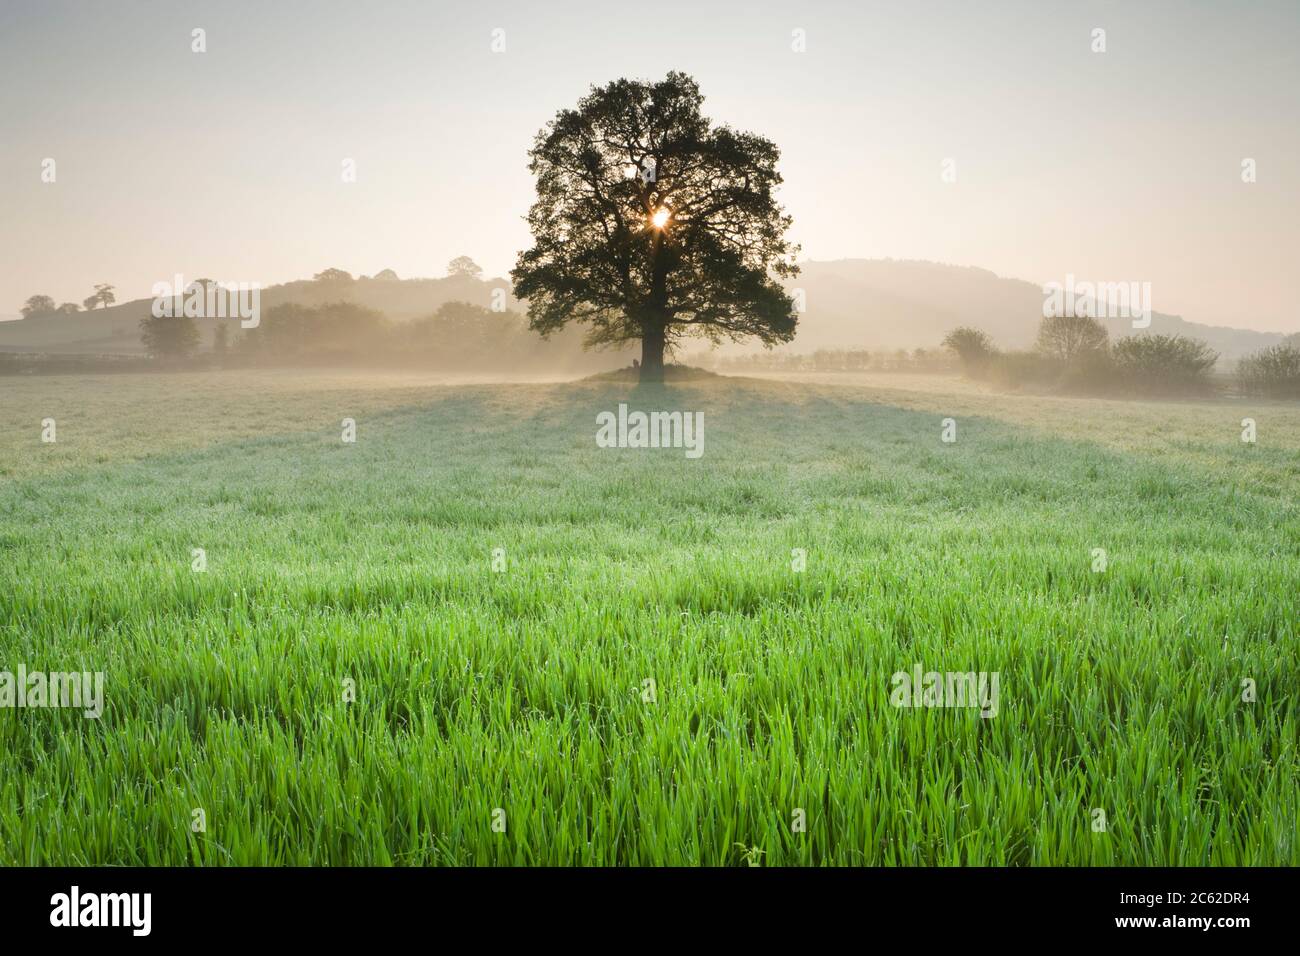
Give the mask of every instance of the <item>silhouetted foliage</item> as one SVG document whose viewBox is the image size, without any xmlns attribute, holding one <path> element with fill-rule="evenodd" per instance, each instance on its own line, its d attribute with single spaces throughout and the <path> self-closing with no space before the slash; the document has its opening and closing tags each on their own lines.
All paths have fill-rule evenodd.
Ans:
<svg viewBox="0 0 1300 956">
<path fill-rule="evenodd" d="M 661 380 L 665 353 L 687 334 L 698 334 L 713 342 L 755 336 L 767 345 L 792 340 L 797 318 L 792 299 L 772 277 L 796 275 L 796 248 L 784 238 L 791 220 L 776 202 L 778 148 L 769 140 L 725 126 L 715 127 L 701 113 L 702 98 L 695 80 L 675 71 L 659 82 L 618 80 L 594 89 L 573 110 L 562 110 L 536 137 L 529 166 L 536 178 L 537 199 L 527 217 L 535 245 L 520 254 L 512 274 L 515 294 L 529 302 L 530 327 L 546 336 L 573 321 L 588 325 L 587 344 L 595 346 L 642 341 L 641 379 Z"/>
<path fill-rule="evenodd" d="M 95 292 L 82 302 L 88 311 L 101 306 L 105 308 L 112 305 L 116 300 L 114 286 L 107 283 L 95 284 Z"/>
</svg>

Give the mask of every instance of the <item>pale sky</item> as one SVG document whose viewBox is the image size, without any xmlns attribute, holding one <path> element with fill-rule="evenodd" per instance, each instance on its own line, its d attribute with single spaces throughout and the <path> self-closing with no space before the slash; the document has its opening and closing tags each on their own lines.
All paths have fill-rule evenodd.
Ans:
<svg viewBox="0 0 1300 956">
<path fill-rule="evenodd" d="M 1300 2 L 1035 0 L 852 2 L 443 2 L 4 0 L 0 4 L 0 314 L 12 314 L 34 292 L 80 303 L 97 281 L 117 284 L 120 299 L 143 297 L 174 274 L 267 284 L 305 277 L 330 265 L 366 275 L 390 267 L 403 277 L 442 275 L 450 258 L 468 253 L 492 275 L 504 275 L 529 239 L 522 219 L 534 194 L 525 154 L 537 129 L 597 83 L 682 69 L 699 80 L 711 118 L 768 136 L 782 149 L 783 198 L 807 258 L 914 258 L 977 266 L 1029 281 L 1150 281 L 1153 308 L 1200 322 L 1287 332 L 1300 330 L 1291 281 L 1300 244 Z M 207 53 L 191 53 L 192 29 L 206 30 Z M 1257 183 L 1242 183 L 1242 159 L 1257 161 Z M 1106 30 L 1106 53 L 1092 53 L 1092 30 Z M 45 158 L 56 160 L 56 182 L 40 181 Z M 794 29 L 806 30 L 806 53 L 791 51 Z M 342 162 L 356 162 L 357 182 L 341 182 Z M 505 30 L 505 52 L 491 52 L 493 29 Z M 958 181 L 942 182 L 943 162 L 952 158 Z"/>
</svg>

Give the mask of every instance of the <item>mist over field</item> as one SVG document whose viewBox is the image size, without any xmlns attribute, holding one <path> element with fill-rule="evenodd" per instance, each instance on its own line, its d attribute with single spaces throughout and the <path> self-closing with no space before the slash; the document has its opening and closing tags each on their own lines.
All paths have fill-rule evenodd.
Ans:
<svg viewBox="0 0 1300 956">
<path fill-rule="evenodd" d="M 1042 912 L 1066 925 L 1064 902 L 1036 903 L 1069 875 L 1120 867 L 1173 887 L 1152 867 L 1235 892 L 1243 870 L 1300 864 L 1300 323 L 1291 261 L 1300 247 L 1300 14 L 1293 3 L 661 4 L 662 29 L 603 4 L 13 4 L 0 11 L 0 868 L 32 868 L 70 895 L 40 918 L 58 929 L 80 913 L 64 874 L 215 881 L 224 867 L 1042 867 L 1041 897 L 996 901 L 977 873 L 960 886 L 992 914 Z M 939 922 L 939 885 L 894 891 L 900 914 Z M 284 894 L 243 890 L 240 905 L 292 907 L 311 888 L 274 873 Z M 1093 921 L 1130 915 L 1108 895 L 1071 898 Z M 1258 912 L 1233 899 L 1176 918 L 1246 918 Z"/>
</svg>

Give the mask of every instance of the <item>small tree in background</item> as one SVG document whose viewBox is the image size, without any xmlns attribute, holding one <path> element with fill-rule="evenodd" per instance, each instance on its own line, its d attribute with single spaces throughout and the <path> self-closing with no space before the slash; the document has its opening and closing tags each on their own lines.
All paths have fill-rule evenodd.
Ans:
<svg viewBox="0 0 1300 956">
<path fill-rule="evenodd" d="M 67 315 L 76 313 L 82 310 L 80 305 L 66 302 L 59 305 L 57 311 L 58 313 Z"/>
<path fill-rule="evenodd" d="M 942 346 L 957 355 L 967 375 L 978 376 L 985 373 L 990 363 L 997 354 L 997 350 L 987 333 L 972 327 L 962 326 L 952 330 L 943 338 Z"/>
<path fill-rule="evenodd" d="M 328 268 L 314 275 L 313 279 L 318 282 L 328 283 L 333 282 L 352 282 L 353 278 L 350 273 L 344 270 L 335 268 Z"/>
<path fill-rule="evenodd" d="M 1045 316 L 1040 325 L 1036 347 L 1040 353 L 1068 364 L 1077 361 L 1086 354 L 1104 351 L 1108 344 L 1108 333 L 1104 325 L 1095 318 L 1075 315 Z"/>
<path fill-rule="evenodd" d="M 199 345 L 200 337 L 198 326 L 193 318 L 185 316 L 156 316 L 150 315 L 140 321 L 142 343 L 149 356 L 158 359 L 183 359 L 193 354 Z"/>
<path fill-rule="evenodd" d="M 452 277 L 467 277 L 477 279 L 482 276 L 483 270 L 470 257 L 462 255 L 451 260 L 448 265 L 448 275 Z"/>
<path fill-rule="evenodd" d="M 20 310 L 24 318 L 28 318 L 52 313 L 56 311 L 55 299 L 47 295 L 32 295 L 26 302 Z"/>
<path fill-rule="evenodd" d="M 95 284 L 95 292 L 82 303 L 89 311 L 99 306 L 107 308 L 116 302 L 115 286 L 107 283 Z"/>
<path fill-rule="evenodd" d="M 1057 386 L 1067 391 L 1097 392 L 1106 390 L 1114 384 L 1115 375 L 1109 347 L 1109 334 L 1101 321 L 1086 315 L 1066 315 L 1045 316 L 1040 323 L 1035 352 L 1041 363 L 1036 367 L 1027 355 L 1017 368 L 1010 364 L 1003 372 L 1031 373 L 1040 380 L 1055 380 Z"/>
<path fill-rule="evenodd" d="M 312 321 L 318 313 L 314 308 L 294 302 L 278 304 L 262 312 L 260 323 L 239 338 L 238 349 L 249 357 L 283 360 L 296 358 L 303 352 L 309 340 Z"/>
</svg>

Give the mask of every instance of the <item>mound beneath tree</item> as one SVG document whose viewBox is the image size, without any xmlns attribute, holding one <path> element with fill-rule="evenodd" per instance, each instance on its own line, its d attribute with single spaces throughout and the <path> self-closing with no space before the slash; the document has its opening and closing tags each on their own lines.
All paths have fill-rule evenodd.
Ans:
<svg viewBox="0 0 1300 956">
<path fill-rule="evenodd" d="M 675 364 L 666 364 L 664 368 L 664 382 L 681 382 L 720 378 L 716 372 L 690 366 Z M 636 383 L 640 381 L 641 370 L 639 366 L 631 366 L 620 369 L 588 376 L 584 381 L 603 382 L 625 382 Z"/>
</svg>

